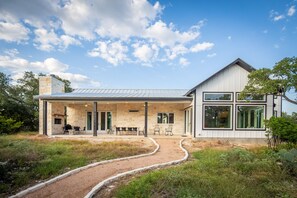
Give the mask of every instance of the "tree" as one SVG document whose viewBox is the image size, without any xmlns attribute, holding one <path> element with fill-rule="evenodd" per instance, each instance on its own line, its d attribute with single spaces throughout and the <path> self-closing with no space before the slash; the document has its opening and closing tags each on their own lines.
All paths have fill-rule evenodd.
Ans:
<svg viewBox="0 0 297 198">
<path fill-rule="evenodd" d="M 25 72 L 22 78 L 18 79 L 15 85 L 11 83 L 12 80 L 9 75 L 5 75 L 4 73 L 0 72 L 0 114 L 8 119 L 12 119 L 18 122 L 23 122 L 22 130 L 37 130 L 38 126 L 39 115 L 38 108 L 38 101 L 33 99 L 33 96 L 39 94 L 39 83 L 38 76 L 31 72 Z M 65 83 L 65 88 L 68 92 L 72 90 L 70 81 L 62 79 L 58 76 L 54 76 Z M 45 74 L 39 74 L 39 76 L 43 76 Z"/>
<path fill-rule="evenodd" d="M 286 99 L 289 103 L 297 104 L 297 98 L 291 100 L 286 94 L 287 92 L 292 91 L 296 94 L 297 92 L 297 60 L 296 56 L 291 58 L 285 58 L 275 64 L 275 65 L 272 69 L 264 68 L 251 72 L 248 77 L 248 82 L 243 91 L 241 95 L 242 99 L 243 98 L 248 95 L 254 95 L 252 96 L 269 94 L 280 95 Z"/>
</svg>

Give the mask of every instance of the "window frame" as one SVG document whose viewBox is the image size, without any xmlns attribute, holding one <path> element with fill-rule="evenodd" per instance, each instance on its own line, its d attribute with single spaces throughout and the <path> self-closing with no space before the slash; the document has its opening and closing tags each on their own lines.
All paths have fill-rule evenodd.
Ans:
<svg viewBox="0 0 297 198">
<path fill-rule="evenodd" d="M 236 92 L 236 102 L 241 103 L 266 103 L 267 101 L 267 95 L 263 95 L 264 97 L 264 99 L 262 100 L 239 100 L 239 94 L 242 92 Z"/>
<path fill-rule="evenodd" d="M 263 120 L 266 120 L 267 116 L 267 105 L 265 104 L 236 104 L 235 107 L 235 130 L 240 131 L 266 131 L 266 126 L 264 122 L 264 128 L 238 128 L 237 122 L 238 120 L 238 114 L 237 116 L 238 111 L 238 107 L 241 106 L 263 106 L 264 108 L 263 116 L 264 114 Z"/>
<path fill-rule="evenodd" d="M 175 116 L 173 112 L 158 112 L 157 115 L 157 124 L 173 124 L 175 123 Z M 166 114 L 168 118 L 167 123 L 163 123 L 163 118 L 163 114 Z M 173 123 L 170 123 L 170 114 L 174 115 L 173 116 Z M 161 120 L 162 122 L 160 123 L 158 117 L 160 113 L 161 115 Z"/>
<path fill-rule="evenodd" d="M 226 130 L 231 131 L 233 130 L 234 120 L 233 113 L 234 115 L 233 110 L 233 106 L 235 105 L 231 104 L 215 104 L 209 103 L 211 104 L 203 104 L 202 113 L 202 130 Z M 230 119 L 230 128 L 205 128 L 205 107 L 208 106 L 229 106 L 230 108 L 230 114 L 231 112 Z"/>
<path fill-rule="evenodd" d="M 234 93 L 232 92 L 202 92 L 203 102 L 234 102 Z M 231 95 L 231 99 L 229 100 L 206 100 L 205 98 L 205 94 L 229 94 Z"/>
<path fill-rule="evenodd" d="M 54 118 L 54 124 L 57 125 L 61 125 L 62 123 L 62 119 L 60 118 Z"/>
</svg>

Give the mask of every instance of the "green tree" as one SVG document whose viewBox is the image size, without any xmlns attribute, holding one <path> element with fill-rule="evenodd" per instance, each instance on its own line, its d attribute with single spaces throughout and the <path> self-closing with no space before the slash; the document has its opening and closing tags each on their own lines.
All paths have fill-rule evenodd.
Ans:
<svg viewBox="0 0 297 198">
<path fill-rule="evenodd" d="M 248 77 L 248 82 L 243 91 L 241 95 L 242 99 L 248 95 L 254 95 L 252 96 L 269 94 L 280 95 L 286 99 L 289 103 L 297 104 L 297 98 L 293 99 L 287 97 L 286 93 L 290 91 L 296 94 L 297 88 L 297 58 L 295 57 L 289 58 L 287 57 L 276 63 L 272 69 L 264 68 L 251 72 Z"/>
<path fill-rule="evenodd" d="M 0 72 L 0 113 L 8 119 L 10 118 L 18 122 L 23 122 L 22 130 L 37 130 L 38 126 L 38 116 L 39 118 L 38 109 L 38 101 L 33 99 L 33 96 L 39 94 L 39 83 L 38 76 L 31 72 L 25 72 L 23 77 L 17 80 L 17 82 L 15 85 L 11 83 L 12 80 L 9 75 L 3 74 L 5 73 Z M 62 79 L 58 76 L 54 76 L 65 83 L 65 91 L 72 91 L 71 85 L 70 81 Z M 45 74 L 39 74 L 39 76 L 43 76 Z"/>
</svg>

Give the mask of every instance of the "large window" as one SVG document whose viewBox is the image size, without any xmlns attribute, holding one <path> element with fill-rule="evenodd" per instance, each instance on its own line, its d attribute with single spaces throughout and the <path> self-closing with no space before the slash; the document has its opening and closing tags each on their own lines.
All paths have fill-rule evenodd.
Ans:
<svg viewBox="0 0 297 198">
<path fill-rule="evenodd" d="M 204 98 L 203 96 L 204 101 L 233 101 L 233 93 L 204 93 Z"/>
<path fill-rule="evenodd" d="M 169 124 L 167 123 L 172 124 L 174 123 L 174 113 L 158 113 L 157 118 L 157 123 L 160 124 Z"/>
<path fill-rule="evenodd" d="M 237 108 L 237 128 L 240 129 L 264 129 L 265 110 L 265 106 L 263 105 L 238 105 Z"/>
<path fill-rule="evenodd" d="M 204 108 L 204 129 L 231 129 L 232 127 L 232 109 L 231 105 L 205 105 Z"/>
</svg>

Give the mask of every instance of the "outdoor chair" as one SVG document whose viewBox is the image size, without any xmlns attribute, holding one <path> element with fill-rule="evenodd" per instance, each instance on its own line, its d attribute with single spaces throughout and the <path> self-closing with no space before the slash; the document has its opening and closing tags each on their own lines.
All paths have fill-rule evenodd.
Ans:
<svg viewBox="0 0 297 198">
<path fill-rule="evenodd" d="M 64 133 L 63 131 L 64 134 L 67 133 L 69 134 L 69 130 L 72 130 L 72 126 L 70 124 L 66 124 L 63 128 Z"/>
<path fill-rule="evenodd" d="M 144 135 L 144 128 L 140 129 L 139 127 L 138 130 L 138 136 L 140 134 Z"/>
<path fill-rule="evenodd" d="M 160 136 L 160 127 L 157 125 L 155 125 L 154 130 L 154 136 L 157 132 Z"/>
<path fill-rule="evenodd" d="M 165 135 L 167 136 L 168 135 L 172 136 L 173 135 L 172 128 L 173 128 L 172 125 L 170 125 L 166 128 L 165 129 Z"/>
</svg>

